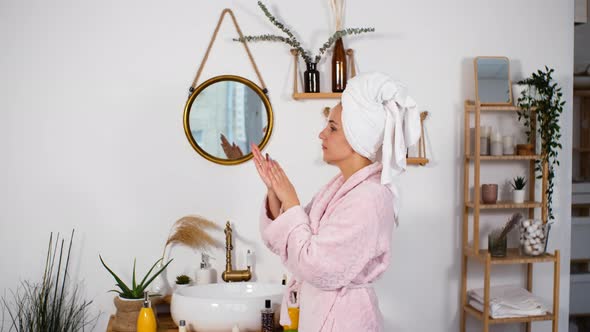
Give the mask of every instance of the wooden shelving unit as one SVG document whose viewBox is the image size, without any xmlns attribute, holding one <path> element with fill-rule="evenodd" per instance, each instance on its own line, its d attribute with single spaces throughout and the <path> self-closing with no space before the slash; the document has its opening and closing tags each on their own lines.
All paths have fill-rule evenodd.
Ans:
<svg viewBox="0 0 590 332">
<path fill-rule="evenodd" d="M 482 113 L 489 113 L 496 116 L 503 113 L 515 114 L 520 109 L 515 106 L 483 106 L 477 101 L 466 101 L 464 106 L 465 110 L 464 118 L 464 200 L 462 232 L 462 273 L 461 296 L 461 315 L 460 332 L 466 332 L 466 316 L 472 316 L 482 322 L 484 332 L 489 332 L 489 325 L 515 323 L 526 324 L 526 330 L 530 332 L 532 327 L 531 323 L 537 321 L 552 321 L 552 331 L 557 332 L 558 326 L 559 300 L 559 273 L 560 255 L 558 249 L 552 254 L 547 253 L 539 256 L 529 256 L 521 254 L 518 248 L 508 249 L 507 256 L 500 258 L 492 258 L 487 249 L 481 249 L 480 240 L 480 214 L 488 210 L 507 209 L 514 209 L 527 210 L 529 218 L 534 218 L 536 209 L 541 210 L 541 219 L 546 223 L 548 218 L 546 189 L 548 184 L 547 164 L 543 162 L 542 187 L 542 196 L 539 202 L 535 197 L 535 187 L 531 180 L 529 184 L 528 201 L 518 204 L 510 202 L 498 202 L 494 204 L 483 204 L 480 200 L 480 189 L 481 163 L 488 163 L 493 166 L 495 162 L 501 161 L 510 162 L 518 162 L 529 161 L 529 175 L 527 179 L 536 179 L 535 172 L 535 164 L 542 156 L 536 155 L 493 156 L 480 156 L 480 139 L 474 139 L 475 145 L 473 153 L 470 145 L 471 139 L 470 134 L 471 116 L 475 116 L 475 137 L 480 137 L 480 120 Z M 544 315 L 496 319 L 492 318 L 490 314 L 490 289 L 491 269 L 492 265 L 526 264 L 526 289 L 531 293 L 533 286 L 533 267 L 534 263 L 553 263 L 554 267 L 553 286 L 553 305 L 552 310 Z M 484 265 L 484 311 L 480 311 L 468 304 L 467 291 L 467 279 L 469 258 Z M 472 162 L 474 166 L 473 182 L 471 180 L 470 167 Z M 470 222 L 472 226 L 472 242 L 469 242 Z M 473 185 L 473 197 L 468 193 Z"/>
</svg>

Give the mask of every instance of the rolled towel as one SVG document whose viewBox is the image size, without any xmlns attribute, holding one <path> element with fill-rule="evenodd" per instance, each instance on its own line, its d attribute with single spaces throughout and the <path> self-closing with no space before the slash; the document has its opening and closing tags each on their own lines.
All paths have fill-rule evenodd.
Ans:
<svg viewBox="0 0 590 332">
<path fill-rule="evenodd" d="M 406 157 L 407 147 L 415 144 L 420 137 L 420 114 L 414 100 L 408 96 L 406 87 L 383 73 L 371 72 L 360 74 L 349 80 L 341 98 L 342 104 L 342 120 L 345 137 L 354 151 L 374 162 L 379 160 L 383 165 L 381 176 L 381 183 L 390 187 L 396 200 L 398 195 L 392 182 L 393 177 L 404 171 L 406 167 Z M 397 216 L 398 208 L 394 201 L 394 210 L 397 224 Z"/>
</svg>

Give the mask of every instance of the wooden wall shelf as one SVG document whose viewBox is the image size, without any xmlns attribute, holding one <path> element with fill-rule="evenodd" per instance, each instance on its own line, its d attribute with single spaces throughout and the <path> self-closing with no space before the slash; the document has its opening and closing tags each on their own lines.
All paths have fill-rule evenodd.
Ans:
<svg viewBox="0 0 590 332">
<path fill-rule="evenodd" d="M 292 97 L 296 100 L 313 99 L 340 99 L 342 94 L 343 93 L 304 93 L 294 92 Z"/>
<path fill-rule="evenodd" d="M 293 55 L 294 63 L 294 69 L 293 92 L 292 96 L 294 100 L 317 99 L 340 99 L 341 93 L 328 92 L 308 93 L 300 93 L 298 90 L 298 61 L 299 55 L 297 49 L 291 49 L 291 54 Z M 348 49 L 346 52 L 348 59 L 349 63 L 348 68 L 350 68 L 350 78 L 356 76 L 356 71 L 354 59 L 354 53 L 353 49 Z M 332 77 L 329 74 L 328 77 Z"/>
<path fill-rule="evenodd" d="M 408 157 L 406 160 L 407 164 L 410 165 L 418 165 L 422 166 L 426 165 L 429 161 L 429 159 L 428 158 L 412 157 Z"/>
</svg>

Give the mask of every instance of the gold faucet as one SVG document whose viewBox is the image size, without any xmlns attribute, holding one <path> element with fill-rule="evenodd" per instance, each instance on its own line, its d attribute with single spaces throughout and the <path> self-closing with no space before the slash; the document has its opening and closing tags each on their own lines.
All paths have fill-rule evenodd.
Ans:
<svg viewBox="0 0 590 332">
<path fill-rule="evenodd" d="M 232 270 L 232 263 L 231 252 L 233 248 L 232 243 L 232 229 L 228 220 L 224 231 L 226 238 L 226 266 L 225 270 L 222 274 L 222 278 L 225 282 L 248 281 L 251 279 L 252 275 L 250 266 L 247 266 L 247 270 Z"/>
</svg>

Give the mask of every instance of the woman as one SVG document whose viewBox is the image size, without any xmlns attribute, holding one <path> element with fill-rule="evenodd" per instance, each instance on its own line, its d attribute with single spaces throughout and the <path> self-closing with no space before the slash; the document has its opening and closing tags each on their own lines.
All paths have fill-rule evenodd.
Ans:
<svg viewBox="0 0 590 332">
<path fill-rule="evenodd" d="M 327 126 L 320 133 L 324 161 L 339 168 L 341 172 L 319 191 L 305 208 L 301 207 L 297 194 L 291 182 L 277 161 L 263 156 L 256 146 L 252 145 L 255 164 L 259 175 L 269 189 L 261 214 L 260 231 L 266 246 L 281 258 L 293 277 L 282 305 L 281 324 L 285 325 L 290 322 L 286 310 L 286 299 L 291 291 L 298 291 L 300 311 L 299 332 L 333 331 L 344 332 L 382 331 L 382 319 L 375 293 L 371 285 L 386 269 L 389 264 L 391 234 L 397 217 L 396 192 L 391 184 L 392 176 L 405 168 L 406 145 L 414 144 L 419 136 L 419 114 L 412 99 L 405 95 L 405 89 L 383 74 L 369 73 L 359 75 L 350 80 L 342 96 L 342 101 L 330 111 Z"/>
</svg>

